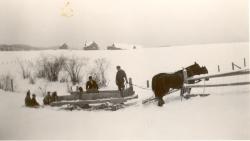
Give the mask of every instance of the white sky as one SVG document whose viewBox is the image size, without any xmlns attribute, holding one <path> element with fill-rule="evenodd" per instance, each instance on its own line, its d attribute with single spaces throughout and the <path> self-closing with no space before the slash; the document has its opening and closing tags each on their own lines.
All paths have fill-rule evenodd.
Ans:
<svg viewBox="0 0 250 141">
<path fill-rule="evenodd" d="M 62 0 L 0 0 L 0 44 L 4 43 L 11 44 L 18 43 L 36 46 L 51 46 L 63 44 L 65 42 L 72 47 L 83 47 L 85 41 L 95 41 L 101 45 L 106 46 L 115 42 L 133 44 L 141 44 L 147 46 L 157 46 L 173 44 L 189 44 L 206 43 L 227 42 L 248 41 L 248 0 L 70 0 L 70 6 L 74 11 L 74 15 L 70 17 L 61 16 L 61 10 L 64 6 L 66 1 Z"/>
</svg>

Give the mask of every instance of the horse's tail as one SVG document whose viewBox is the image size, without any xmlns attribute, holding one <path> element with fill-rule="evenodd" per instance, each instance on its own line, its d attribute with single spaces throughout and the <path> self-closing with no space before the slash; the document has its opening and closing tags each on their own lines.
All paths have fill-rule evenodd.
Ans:
<svg viewBox="0 0 250 141">
<path fill-rule="evenodd" d="M 153 91 L 155 92 L 156 90 L 156 85 L 157 87 L 156 81 L 156 77 L 155 75 L 152 79 L 152 83 L 151 86 Z"/>
<path fill-rule="evenodd" d="M 152 89 L 156 97 L 160 97 L 164 96 L 167 91 L 168 91 L 168 87 L 166 85 L 166 80 L 165 82 L 166 76 L 166 74 L 161 73 L 156 75 L 152 78 Z"/>
</svg>

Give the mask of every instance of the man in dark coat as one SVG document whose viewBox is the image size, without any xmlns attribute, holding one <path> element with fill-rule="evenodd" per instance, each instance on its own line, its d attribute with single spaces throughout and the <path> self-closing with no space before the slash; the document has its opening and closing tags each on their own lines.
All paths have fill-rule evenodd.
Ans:
<svg viewBox="0 0 250 141">
<path fill-rule="evenodd" d="M 118 66 L 117 67 L 116 82 L 117 85 L 120 92 L 122 92 L 124 89 L 125 87 L 124 82 L 125 80 L 127 84 L 128 82 L 127 77 L 125 71 L 120 68 L 122 67 Z"/>
<path fill-rule="evenodd" d="M 31 105 L 32 107 L 36 107 L 40 105 L 39 104 L 36 100 L 36 95 L 34 94 L 32 94 Z"/>
<path fill-rule="evenodd" d="M 31 99 L 30 94 L 30 90 L 28 90 L 28 91 L 25 98 L 25 106 L 29 106 L 27 107 L 31 106 Z"/>
<path fill-rule="evenodd" d="M 93 80 L 91 75 L 90 77 L 89 75 L 89 81 L 87 81 L 86 86 L 86 91 L 89 92 L 97 92 L 98 90 L 98 86 L 96 82 L 96 81 Z"/>
<path fill-rule="evenodd" d="M 51 99 L 50 103 L 58 100 L 57 92 L 56 91 L 52 93 Z"/>
<path fill-rule="evenodd" d="M 48 93 L 47 91 L 47 95 L 44 97 L 43 101 L 44 105 L 49 105 L 50 104 L 52 100 L 51 101 L 52 98 L 49 91 Z"/>
</svg>

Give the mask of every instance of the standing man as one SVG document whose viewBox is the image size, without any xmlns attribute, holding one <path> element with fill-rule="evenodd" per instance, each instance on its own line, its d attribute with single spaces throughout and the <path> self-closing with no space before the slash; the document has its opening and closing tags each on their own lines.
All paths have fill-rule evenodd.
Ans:
<svg viewBox="0 0 250 141">
<path fill-rule="evenodd" d="M 127 84 L 128 82 L 127 77 L 125 71 L 120 68 L 122 67 L 118 66 L 115 68 L 117 68 L 116 81 L 116 85 L 117 83 L 118 88 L 122 95 L 122 93 L 125 87 L 124 82 L 124 78 Z"/>
</svg>

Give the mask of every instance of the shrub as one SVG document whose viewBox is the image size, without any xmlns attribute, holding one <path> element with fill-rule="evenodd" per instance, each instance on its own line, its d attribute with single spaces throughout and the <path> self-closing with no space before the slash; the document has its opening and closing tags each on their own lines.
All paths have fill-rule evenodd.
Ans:
<svg viewBox="0 0 250 141">
<path fill-rule="evenodd" d="M 29 79 L 29 83 L 31 84 L 35 84 L 36 80 L 34 76 L 30 76 Z"/>
<path fill-rule="evenodd" d="M 76 83 L 80 83 L 81 79 L 80 73 L 81 74 L 82 67 L 87 65 L 88 59 L 89 58 L 84 58 L 80 59 L 82 58 L 71 57 L 69 60 L 68 58 L 65 64 L 64 63 L 64 68 L 68 74 L 70 78 L 72 83 L 74 84 Z"/>
<path fill-rule="evenodd" d="M 61 70 L 58 77 L 60 83 L 68 82 L 69 74 L 68 76 L 67 70 L 66 72 L 63 68 L 62 72 Z"/>
<path fill-rule="evenodd" d="M 30 63 L 26 63 L 26 64 L 20 60 L 18 58 L 17 61 L 18 65 L 19 64 L 21 71 L 23 80 L 24 79 L 26 79 L 30 77 L 30 73 L 31 73 L 29 65 L 30 65 Z"/>
<path fill-rule="evenodd" d="M 37 64 L 38 64 L 37 68 L 38 68 L 36 75 L 39 78 L 45 78 L 50 81 L 58 81 L 58 75 L 59 73 L 62 69 L 67 59 L 67 58 L 63 56 L 57 57 L 47 56 L 42 56 L 41 59 L 38 60 Z"/>
<path fill-rule="evenodd" d="M 106 73 L 109 67 L 110 67 L 110 63 L 107 59 L 103 58 L 98 58 L 100 59 L 96 59 L 94 62 L 94 67 L 89 73 L 97 83 L 99 87 L 106 87 L 108 84 L 107 77 Z"/>
<path fill-rule="evenodd" d="M 14 80 L 13 77 L 9 74 L 2 74 L 4 75 L 0 75 L 0 89 L 7 91 L 14 91 L 13 85 L 14 81 L 13 83 Z"/>
</svg>

